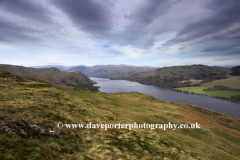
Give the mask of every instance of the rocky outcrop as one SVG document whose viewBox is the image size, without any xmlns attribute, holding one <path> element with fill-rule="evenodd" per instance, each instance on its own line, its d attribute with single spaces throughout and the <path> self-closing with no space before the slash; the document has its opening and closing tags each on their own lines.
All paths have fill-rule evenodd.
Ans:
<svg viewBox="0 0 240 160">
<path fill-rule="evenodd" d="M 26 139 L 33 139 L 33 137 L 39 134 L 52 135 L 57 135 L 60 133 L 52 130 L 47 130 L 38 126 L 39 125 L 29 123 L 27 120 L 23 119 L 13 119 L 5 117 L 0 117 L 0 131 L 2 130 L 7 133 L 14 133 Z"/>
</svg>

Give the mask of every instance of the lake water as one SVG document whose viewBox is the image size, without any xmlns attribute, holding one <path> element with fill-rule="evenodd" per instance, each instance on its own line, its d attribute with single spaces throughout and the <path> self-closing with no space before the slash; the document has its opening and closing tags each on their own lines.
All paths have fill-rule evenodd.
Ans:
<svg viewBox="0 0 240 160">
<path fill-rule="evenodd" d="M 110 93 L 114 93 L 123 91 L 128 92 L 138 91 L 138 92 L 153 96 L 154 97 L 158 99 L 165 100 L 172 102 L 187 103 L 199 106 L 206 108 L 235 117 L 240 119 L 240 104 L 238 103 L 233 102 L 225 100 L 218 99 L 206 96 L 189 94 L 182 93 L 173 91 L 163 87 L 161 87 L 150 85 L 146 85 L 135 82 L 133 82 L 125 80 L 111 80 L 108 78 L 103 78 L 91 77 L 89 78 L 96 82 L 99 83 L 94 85 L 102 87 L 99 90 L 102 92 Z"/>
</svg>

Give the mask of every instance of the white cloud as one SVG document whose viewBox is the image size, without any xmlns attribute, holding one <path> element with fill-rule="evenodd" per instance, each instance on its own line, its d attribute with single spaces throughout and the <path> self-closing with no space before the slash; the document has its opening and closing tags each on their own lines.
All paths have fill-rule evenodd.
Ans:
<svg viewBox="0 0 240 160">
<path fill-rule="evenodd" d="M 91 14 L 83 15 L 77 24 L 70 15 L 75 13 L 68 14 L 67 11 L 54 4 L 58 2 L 46 0 L 34 0 L 32 1 L 25 1 L 40 7 L 44 9 L 30 15 L 17 14 L 12 7 L 6 11 L 0 9 L 0 45 L 1 55 L 0 63 L 4 63 L 24 65 L 28 66 L 33 65 L 43 65 L 60 63 L 70 65 L 88 65 L 113 63 L 140 64 L 158 65 L 160 66 L 169 65 L 188 64 L 199 63 L 211 65 L 218 65 L 236 64 L 240 61 L 239 52 L 239 38 L 240 33 L 237 29 L 239 28 L 239 23 L 234 23 L 226 21 L 230 27 L 224 28 L 215 34 L 211 32 L 202 37 L 185 42 L 179 41 L 181 37 L 189 38 L 188 31 L 179 38 L 177 43 L 166 45 L 167 42 L 177 37 L 180 32 L 188 26 L 209 18 L 217 12 L 208 5 L 208 1 L 190 1 L 186 0 L 180 1 L 163 1 L 163 4 L 158 1 L 139 0 L 135 1 L 120 0 L 105 2 L 99 0 L 94 2 L 101 3 L 110 11 L 108 17 L 104 17 L 103 19 L 109 18 L 110 22 L 107 27 L 101 23 L 101 19 L 97 22 L 91 21 Z M 33 18 L 39 16 L 38 12 L 47 17 L 46 21 Z M 88 22 L 92 28 L 87 30 Z M 87 23 L 83 28 L 81 23 Z M 102 26 L 106 27 L 103 29 L 99 28 Z M 21 9 L 17 11 L 23 13 Z M 103 46 L 109 45 L 108 48 Z M 222 16 L 225 16 L 223 11 Z M 96 15 L 95 19 L 99 18 Z M 196 29 L 201 30 L 201 27 Z M 218 2 L 212 1 L 218 4 Z"/>
<path fill-rule="evenodd" d="M 16 47 L 7 46 L 9 45 L 0 44 L 0 50 L 14 50 L 15 48 Z"/>
</svg>

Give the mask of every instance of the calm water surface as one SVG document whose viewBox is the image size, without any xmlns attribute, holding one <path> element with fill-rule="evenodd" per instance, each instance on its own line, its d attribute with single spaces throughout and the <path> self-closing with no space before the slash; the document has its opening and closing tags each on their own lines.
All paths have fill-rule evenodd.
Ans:
<svg viewBox="0 0 240 160">
<path fill-rule="evenodd" d="M 153 96 L 154 97 L 162 100 L 166 100 L 172 102 L 187 103 L 196 105 L 200 106 L 219 112 L 235 117 L 240 119 L 240 104 L 233 102 L 214 98 L 200 95 L 196 95 L 188 94 L 172 91 L 163 87 L 159 87 L 157 86 L 140 84 L 136 82 L 133 82 L 125 80 L 111 80 L 107 78 L 103 78 L 91 77 L 89 78 L 96 82 L 99 83 L 94 85 L 102 87 L 99 90 L 103 92 L 109 93 L 113 93 L 123 91 L 127 92 L 138 91 L 138 92 Z"/>
</svg>

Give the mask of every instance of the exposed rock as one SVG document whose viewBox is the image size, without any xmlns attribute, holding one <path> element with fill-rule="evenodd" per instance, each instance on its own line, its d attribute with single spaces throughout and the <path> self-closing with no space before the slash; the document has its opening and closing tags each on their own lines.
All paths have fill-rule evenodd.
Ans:
<svg viewBox="0 0 240 160">
<path fill-rule="evenodd" d="M 0 129 L 7 133 L 12 133 L 12 132 L 26 139 L 32 139 L 32 135 L 38 134 L 53 135 L 57 135 L 60 133 L 52 130 L 47 130 L 36 125 L 37 124 L 32 124 L 27 121 L 28 120 L 22 119 L 13 119 L 4 117 L 0 117 Z"/>
</svg>

